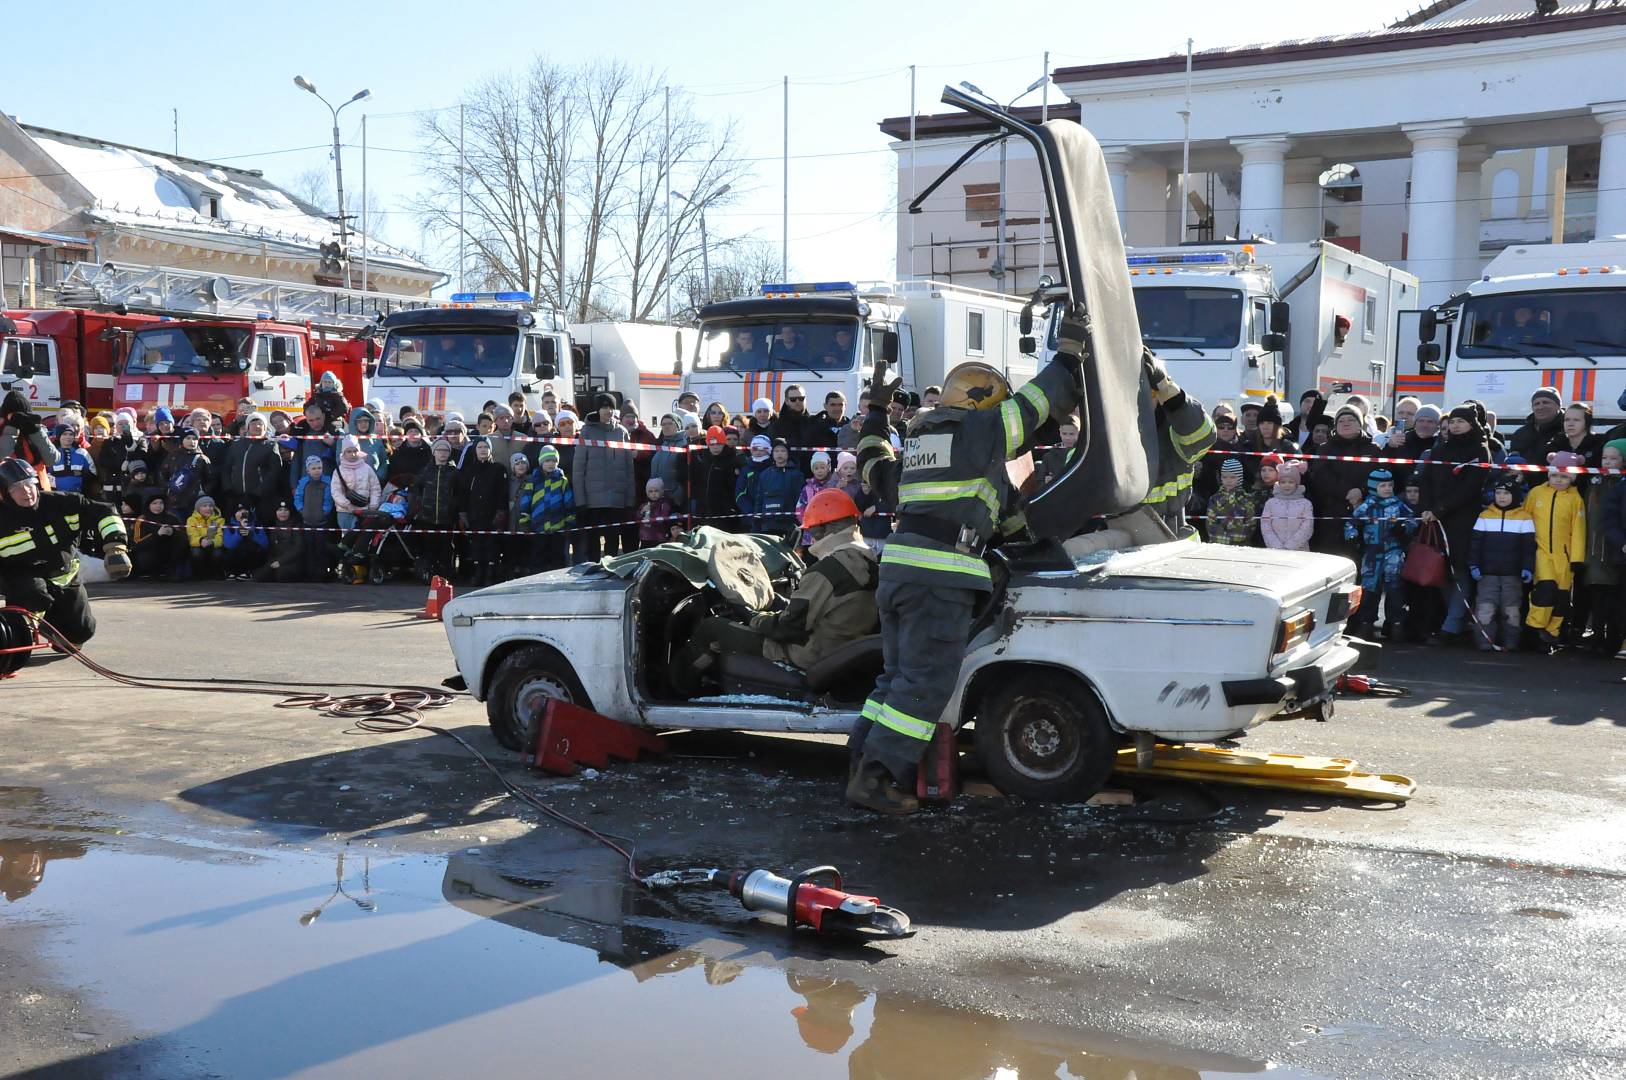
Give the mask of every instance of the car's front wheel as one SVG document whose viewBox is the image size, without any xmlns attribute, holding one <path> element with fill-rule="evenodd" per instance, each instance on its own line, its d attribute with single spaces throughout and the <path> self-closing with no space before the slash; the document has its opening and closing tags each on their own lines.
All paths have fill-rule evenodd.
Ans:
<svg viewBox="0 0 1626 1080">
<path fill-rule="evenodd" d="M 979 711 L 975 725 L 976 749 L 990 778 L 1004 794 L 1051 802 L 1082 802 L 1100 790 L 1115 765 L 1118 743 L 1105 713 L 1091 690 L 1076 680 L 1058 672 L 1034 671 L 1012 680 L 993 694 Z"/>
<path fill-rule="evenodd" d="M 493 677 L 486 702 L 488 720 L 494 739 L 504 748 L 515 751 L 524 750 L 530 725 L 550 698 L 585 707 L 590 705 L 569 664 L 553 650 L 543 646 L 526 646 L 511 653 L 501 661 Z"/>
</svg>

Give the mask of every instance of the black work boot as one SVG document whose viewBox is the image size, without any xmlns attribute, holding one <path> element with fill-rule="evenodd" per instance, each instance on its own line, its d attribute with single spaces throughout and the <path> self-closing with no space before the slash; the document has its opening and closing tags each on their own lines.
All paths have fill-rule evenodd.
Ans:
<svg viewBox="0 0 1626 1080">
<path fill-rule="evenodd" d="M 919 810 L 919 803 L 915 795 L 902 789 L 879 762 L 869 761 L 862 763 L 852 774 L 845 792 L 846 801 L 852 805 L 888 815 L 903 816 L 915 813 Z"/>
</svg>

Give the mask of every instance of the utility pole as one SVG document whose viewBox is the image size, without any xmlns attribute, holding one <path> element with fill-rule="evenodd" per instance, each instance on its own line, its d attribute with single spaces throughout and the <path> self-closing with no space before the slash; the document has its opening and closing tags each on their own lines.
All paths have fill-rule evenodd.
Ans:
<svg viewBox="0 0 1626 1080">
<path fill-rule="evenodd" d="M 179 155 L 178 122 L 178 108 L 172 108 L 172 125 L 174 153 L 178 158 Z"/>
<path fill-rule="evenodd" d="M 672 168 L 670 138 L 670 89 L 668 85 L 664 91 L 663 120 L 664 133 L 663 140 L 664 217 L 665 225 L 665 321 L 669 326 L 673 320 L 672 297 L 672 279 L 674 268 L 674 242 L 671 217 L 671 174 Z"/>
<path fill-rule="evenodd" d="M 370 96 L 370 91 L 364 88 L 336 107 L 319 94 L 315 86 L 302 76 L 295 76 L 294 81 L 296 86 L 310 93 L 330 109 L 332 120 L 332 139 L 336 179 L 337 213 L 341 259 L 343 264 L 345 288 L 349 288 L 351 284 L 348 250 L 348 234 L 342 178 L 342 158 L 338 114 L 345 107 Z"/>
<path fill-rule="evenodd" d="M 783 137 L 782 160 L 783 192 L 782 221 L 782 256 L 781 279 L 788 280 L 788 210 L 789 200 L 788 187 L 789 159 L 788 150 L 789 134 L 788 130 L 789 80 L 787 74 L 783 79 Z"/>
<path fill-rule="evenodd" d="M 909 193 L 911 202 L 918 191 L 918 176 L 916 172 L 916 65 L 910 64 L 909 145 L 909 170 L 910 174 Z M 899 268 L 899 277 L 909 279 L 914 278 L 915 220 L 917 215 L 908 213 L 908 235 L 907 268 Z"/>
<path fill-rule="evenodd" d="M 1178 193 L 1178 227 L 1176 243 L 1184 243 L 1186 239 L 1186 221 L 1190 164 L 1191 89 L 1192 71 L 1192 39 L 1188 37 L 1186 44 L 1185 91 L 1184 107 L 1180 113 L 1183 119 L 1182 164 Z"/>
<path fill-rule="evenodd" d="M 465 105 L 459 104 L 459 163 L 458 167 L 459 187 L 458 216 L 458 288 L 460 292 L 466 291 L 465 273 L 466 269 L 465 245 L 466 241 L 465 220 L 466 164 L 465 139 Z M 562 296 L 563 281 L 560 284 Z"/>
<path fill-rule="evenodd" d="M 368 290 L 369 269 L 368 256 L 368 241 L 370 226 L 368 200 L 367 123 L 367 114 L 363 113 L 361 124 L 362 162 L 362 220 L 361 237 L 362 259 L 362 277 L 361 286 L 363 293 Z"/>
</svg>

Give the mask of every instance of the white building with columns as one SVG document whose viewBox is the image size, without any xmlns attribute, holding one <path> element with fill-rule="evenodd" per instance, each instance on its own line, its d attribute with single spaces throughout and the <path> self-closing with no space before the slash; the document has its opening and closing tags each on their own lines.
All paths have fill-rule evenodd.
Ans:
<svg viewBox="0 0 1626 1080">
<path fill-rule="evenodd" d="M 1321 236 L 1418 275 L 1424 302 L 1438 302 L 1479 276 L 1485 262 L 1507 243 L 1626 235 L 1626 0 L 1582 2 L 1539 15 L 1532 0 L 1442 0 L 1387 28 L 1375 32 L 1197 52 L 1191 73 L 1190 196 L 1179 206 L 1185 54 L 1060 69 L 1052 77 L 1067 99 L 1047 112 L 1083 122 L 1103 144 L 1127 243 L 1142 246 L 1240 236 L 1299 242 Z M 898 216 L 898 272 L 1020 292 L 1034 287 L 1051 247 L 1031 154 L 1012 140 L 1002 199 L 996 148 L 986 149 L 924 203 L 922 214 Z M 944 114 L 916 117 L 913 143 L 907 116 L 881 122 L 898 156 L 900 206 L 991 130 L 970 116 Z M 1335 163 L 1355 166 L 1352 176 L 1323 190 L 1317 179 Z M 1037 121 L 1041 109 L 1028 107 L 1020 114 Z"/>
</svg>

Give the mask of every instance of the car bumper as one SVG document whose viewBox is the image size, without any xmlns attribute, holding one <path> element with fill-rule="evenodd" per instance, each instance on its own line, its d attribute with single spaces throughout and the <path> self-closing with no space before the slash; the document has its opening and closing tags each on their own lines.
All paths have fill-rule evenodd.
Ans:
<svg viewBox="0 0 1626 1080">
<path fill-rule="evenodd" d="M 1310 712 L 1330 703 L 1338 677 L 1353 669 L 1361 661 L 1361 654 L 1351 645 L 1339 642 L 1326 649 L 1313 662 L 1289 669 L 1279 676 L 1223 682 L 1221 686 L 1228 707 L 1274 707 L 1273 714 L 1294 714 Z"/>
</svg>

